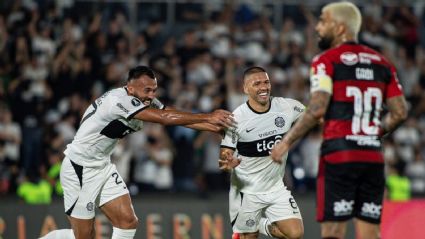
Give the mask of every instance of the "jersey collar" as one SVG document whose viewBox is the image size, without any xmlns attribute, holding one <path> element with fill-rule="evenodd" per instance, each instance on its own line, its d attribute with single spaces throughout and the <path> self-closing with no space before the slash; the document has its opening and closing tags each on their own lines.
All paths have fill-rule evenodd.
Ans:
<svg viewBox="0 0 425 239">
<path fill-rule="evenodd" d="M 269 112 L 272 104 L 272 98 L 274 97 L 270 97 L 270 101 L 269 106 L 267 110 L 263 112 L 259 112 L 257 111 L 253 108 L 251 106 L 249 103 L 249 101 L 246 102 L 247 105 L 251 111 L 257 114 L 263 114 Z"/>
</svg>

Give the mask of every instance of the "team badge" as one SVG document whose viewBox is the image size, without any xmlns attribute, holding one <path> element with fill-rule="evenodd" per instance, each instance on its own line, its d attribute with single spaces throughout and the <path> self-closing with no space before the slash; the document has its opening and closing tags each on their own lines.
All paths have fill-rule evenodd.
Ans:
<svg viewBox="0 0 425 239">
<path fill-rule="evenodd" d="M 277 117 L 275 120 L 275 125 L 280 128 L 282 128 L 285 124 L 285 120 L 281 117 Z"/>
<path fill-rule="evenodd" d="M 142 103 L 141 102 L 139 99 L 135 98 L 134 97 L 131 101 L 132 105 L 134 106 L 138 106 Z"/>
<path fill-rule="evenodd" d="M 251 227 L 253 227 L 255 225 L 255 221 L 252 219 L 250 219 L 246 221 L 246 226 Z"/>
<path fill-rule="evenodd" d="M 345 52 L 340 55 L 340 59 L 344 64 L 349 66 L 357 64 L 359 60 L 357 54 L 350 52 Z"/>
<path fill-rule="evenodd" d="M 94 203 L 92 202 L 88 202 L 90 203 L 87 203 L 86 207 L 88 211 L 93 211 L 94 209 Z"/>
</svg>

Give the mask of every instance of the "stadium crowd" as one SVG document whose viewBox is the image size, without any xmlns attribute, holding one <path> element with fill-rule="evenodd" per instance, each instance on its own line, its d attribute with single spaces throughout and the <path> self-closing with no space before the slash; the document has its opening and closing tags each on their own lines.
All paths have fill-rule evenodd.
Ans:
<svg viewBox="0 0 425 239">
<path fill-rule="evenodd" d="M 246 100 L 241 87 L 243 70 L 250 65 L 261 65 L 269 72 L 273 87 L 273 95 L 294 98 L 306 104 L 309 93 L 309 62 L 318 52 L 314 29 L 320 6 L 282 5 L 283 24 L 274 24 L 269 9 L 261 4 L 241 1 L 236 4 L 225 4 L 215 0 L 210 3 L 180 2 L 175 5 L 175 22 L 171 26 L 162 12 L 164 4 L 138 3 L 138 17 L 133 25 L 130 20 L 130 8 L 127 4 L 85 1 L 18 0 L 0 2 L 0 194 L 18 194 L 26 199 L 24 186 L 48 181 L 52 187 L 46 193 L 62 194 L 58 181 L 60 164 L 65 146 L 72 141 L 84 110 L 96 98 L 111 88 L 123 85 L 129 68 L 139 65 L 150 65 L 157 73 L 159 89 L 158 96 L 165 104 L 187 111 L 208 112 L 218 108 L 232 110 Z M 425 11 L 425 4 L 388 6 L 378 0 L 360 3 L 364 20 L 360 41 L 380 51 L 397 66 L 399 78 L 409 103 L 409 118 L 401 127 L 384 141 L 384 152 L 389 174 L 405 175 L 409 179 L 412 196 L 425 197 Z M 121 142 L 112 157 L 134 196 L 141 191 L 191 191 L 205 195 L 212 190 L 224 190 L 228 188 L 228 176 L 217 168 L 221 135 L 205 132 L 199 132 L 182 127 L 166 127 L 147 123 L 143 131 L 132 134 Z M 296 192 L 314 191 L 321 137 L 319 127 L 298 144 L 291 152 L 286 175 L 287 182 Z M 150 14 L 144 15 L 149 8 Z"/>
</svg>

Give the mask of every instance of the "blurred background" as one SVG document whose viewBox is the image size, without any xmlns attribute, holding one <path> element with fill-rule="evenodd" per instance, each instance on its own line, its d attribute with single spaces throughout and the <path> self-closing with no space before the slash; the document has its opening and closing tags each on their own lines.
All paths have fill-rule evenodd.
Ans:
<svg viewBox="0 0 425 239">
<path fill-rule="evenodd" d="M 59 172 L 65 146 L 72 141 L 86 107 L 108 89 L 124 85 L 128 70 L 137 65 L 148 65 L 156 71 L 159 86 L 158 98 L 167 105 L 190 112 L 209 112 L 218 108 L 233 110 L 246 100 L 242 90 L 242 73 L 248 66 L 259 65 L 267 70 L 272 82 L 272 95 L 293 98 L 307 104 L 309 95 L 309 64 L 313 56 L 319 53 L 314 28 L 322 6 L 329 1 L 263 0 L 236 0 L 232 1 L 216 0 L 131 0 L 1 0 L 0 8 L 0 205 L 0 236 L 8 231 L 4 228 L 20 228 L 15 216 L 11 226 L 6 227 L 6 205 L 55 205 L 63 222 Z M 361 9 L 364 21 L 359 41 L 378 50 L 395 64 L 410 107 L 409 118 L 398 130 L 385 140 L 384 153 L 387 164 L 388 200 L 413 200 L 425 197 L 425 1 L 370 0 L 372 1 L 354 1 Z M 200 200 L 206 205 L 218 204 L 223 213 L 223 223 L 228 231 L 227 203 L 228 175 L 218 170 L 220 135 L 196 131 L 182 127 L 166 127 L 156 124 L 147 124 L 143 130 L 126 137 L 113 152 L 112 159 L 128 185 L 137 209 L 138 198 L 151 196 Z M 291 151 L 286 169 L 285 181 L 296 197 L 313 207 L 302 215 L 314 218 L 314 196 L 321 132 L 317 127 Z M 407 182 L 408 187 L 400 198 L 397 193 Z"/>
</svg>

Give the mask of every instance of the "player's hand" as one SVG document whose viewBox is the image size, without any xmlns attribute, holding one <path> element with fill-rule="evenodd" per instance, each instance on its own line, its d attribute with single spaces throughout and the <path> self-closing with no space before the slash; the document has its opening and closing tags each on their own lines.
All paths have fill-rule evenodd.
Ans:
<svg viewBox="0 0 425 239">
<path fill-rule="evenodd" d="M 240 164 L 241 160 L 241 159 L 234 156 L 229 152 L 230 153 L 226 153 L 224 158 L 218 160 L 219 164 L 219 169 L 225 171 L 229 171 L 236 167 Z"/>
<path fill-rule="evenodd" d="M 236 121 L 235 121 L 232 113 L 228 111 L 219 109 L 220 110 L 215 110 L 214 112 L 210 113 L 209 122 L 209 123 L 220 126 L 220 127 L 224 128 L 228 128 L 235 127 L 236 125 Z"/>
<path fill-rule="evenodd" d="M 272 150 L 271 149 L 271 154 L 270 154 L 273 161 L 280 163 L 282 163 L 282 159 L 283 155 L 285 155 L 289 150 L 290 145 L 285 142 L 286 141 L 282 141 L 280 142 L 274 146 Z"/>
</svg>

